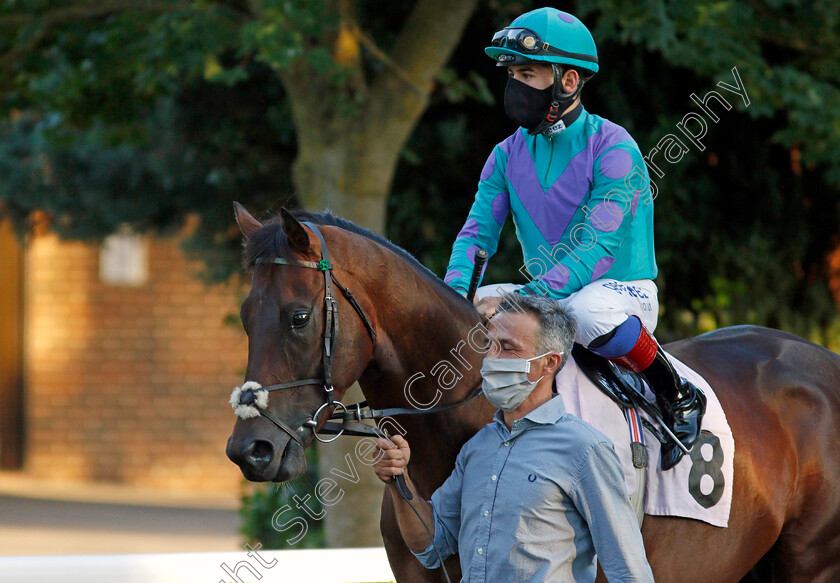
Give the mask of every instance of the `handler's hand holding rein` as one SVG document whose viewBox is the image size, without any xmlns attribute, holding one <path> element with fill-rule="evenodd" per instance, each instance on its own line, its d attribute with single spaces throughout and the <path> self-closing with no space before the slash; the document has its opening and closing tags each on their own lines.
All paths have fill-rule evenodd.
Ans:
<svg viewBox="0 0 840 583">
<path fill-rule="evenodd" d="M 400 530 L 408 547 L 416 553 L 421 553 L 430 546 L 434 533 L 434 519 L 431 505 L 417 493 L 416 489 L 406 470 L 411 454 L 408 442 L 401 435 L 393 435 L 390 439 L 379 438 L 376 443 L 382 453 L 382 458 L 372 467 L 381 481 L 392 486 L 390 490 Z M 408 489 L 413 495 L 414 505 L 406 500 L 399 494 L 393 478 L 403 474 Z M 441 564 L 444 558 L 440 558 Z"/>
<path fill-rule="evenodd" d="M 500 305 L 502 298 L 500 297 L 490 296 L 492 297 L 485 297 L 475 303 L 476 310 L 478 311 L 485 323 L 487 322 L 495 316 L 498 310 L 498 306 Z"/>
<path fill-rule="evenodd" d="M 373 466 L 378 478 L 387 484 L 392 484 L 392 477 L 404 474 L 410 458 L 410 450 L 408 442 L 401 435 L 393 435 L 391 439 L 379 438 L 376 443 L 382 452 L 382 456 L 378 462 Z"/>
</svg>

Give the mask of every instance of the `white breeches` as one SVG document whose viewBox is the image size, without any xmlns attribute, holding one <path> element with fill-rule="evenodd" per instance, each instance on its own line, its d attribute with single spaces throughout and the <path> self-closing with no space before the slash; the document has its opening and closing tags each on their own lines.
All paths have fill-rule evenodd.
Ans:
<svg viewBox="0 0 840 583">
<path fill-rule="evenodd" d="M 611 331 L 626 320 L 629 315 L 637 316 L 648 331 L 652 334 L 657 324 L 659 307 L 657 287 L 652 280 L 640 280 L 625 282 L 609 279 L 599 279 L 567 297 L 557 301 L 571 310 L 578 323 L 577 342 L 586 346 L 596 338 Z M 476 293 L 476 299 L 501 295 L 504 292 L 516 291 L 524 286 L 516 284 L 490 284 L 479 288 Z"/>
</svg>

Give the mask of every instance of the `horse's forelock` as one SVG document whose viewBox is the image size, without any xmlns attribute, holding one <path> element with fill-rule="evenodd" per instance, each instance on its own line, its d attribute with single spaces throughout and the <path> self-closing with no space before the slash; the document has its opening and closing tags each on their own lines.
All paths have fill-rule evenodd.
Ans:
<svg viewBox="0 0 840 583">
<path fill-rule="evenodd" d="M 290 248 L 286 237 L 282 230 L 282 224 L 277 217 L 265 223 L 246 240 L 243 261 L 244 266 L 249 269 L 254 267 L 258 259 L 263 258 L 270 258 L 287 256 L 290 252 Z"/>
</svg>

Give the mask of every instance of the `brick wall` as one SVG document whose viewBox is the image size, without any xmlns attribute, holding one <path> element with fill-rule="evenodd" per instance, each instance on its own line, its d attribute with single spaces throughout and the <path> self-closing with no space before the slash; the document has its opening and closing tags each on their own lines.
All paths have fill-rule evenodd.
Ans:
<svg viewBox="0 0 840 583">
<path fill-rule="evenodd" d="M 106 285 L 99 280 L 99 245 L 61 242 L 51 235 L 36 238 L 26 251 L 25 288 L 26 443 L 25 472 L 55 480 L 86 480 L 124 483 L 154 488 L 230 491 L 237 489 L 241 479 L 239 471 L 224 455 L 225 444 L 235 419 L 227 400 L 233 386 L 240 383 L 247 358 L 247 343 L 241 327 L 225 323 L 225 317 L 239 312 L 236 284 L 210 286 L 191 276 L 200 268 L 186 259 L 174 239 L 148 239 L 148 281 L 136 287 Z"/>
</svg>

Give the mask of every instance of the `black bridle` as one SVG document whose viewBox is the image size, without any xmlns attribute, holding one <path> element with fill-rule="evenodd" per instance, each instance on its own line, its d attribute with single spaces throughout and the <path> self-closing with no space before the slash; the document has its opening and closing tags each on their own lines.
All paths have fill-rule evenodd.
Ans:
<svg viewBox="0 0 840 583">
<path fill-rule="evenodd" d="M 476 399 L 482 393 L 480 384 L 468 398 L 458 402 L 428 409 L 389 408 L 385 409 L 370 409 L 365 401 L 347 406 L 334 398 L 334 388 L 332 384 L 332 357 L 338 332 L 338 309 L 333 290 L 333 282 L 362 319 L 375 349 L 376 332 L 363 309 L 348 288 L 341 285 L 333 272 L 326 241 L 317 226 L 310 222 L 302 222 L 318 236 L 321 244 L 321 258 L 319 262 L 273 258 L 258 258 L 255 263 L 288 265 L 317 269 L 323 272 L 325 285 L 324 308 L 325 317 L 323 340 L 323 379 L 312 378 L 287 382 L 261 387 L 254 383 L 254 388 L 246 388 L 250 383 L 244 384 L 235 402 L 235 406 L 253 407 L 264 417 L 286 433 L 302 447 L 305 447 L 299 430 L 310 427 L 315 438 L 324 443 L 332 442 L 342 435 L 387 437 L 386 433 L 378 427 L 362 423 L 365 419 L 377 419 L 395 415 L 413 415 L 434 413 L 459 407 Z M 269 392 L 309 385 L 322 385 L 326 394 L 326 401 L 297 429 L 292 428 L 267 410 L 267 397 L 260 406 L 257 393 L 264 390 L 267 396 Z M 440 561 L 445 578 L 449 582 L 449 577 L 428 526 L 409 501 L 414 498 L 402 474 L 392 478 L 400 495 L 407 501 L 428 533 Z M 333 411 L 330 419 L 342 422 L 327 421 L 320 431 L 316 431 L 320 414 L 323 409 L 330 406 L 343 408 L 340 412 Z M 469 296 L 474 294 L 481 269 L 486 258 L 485 253 L 476 260 Z M 319 433 L 335 435 L 330 439 L 321 439 Z"/>
<path fill-rule="evenodd" d="M 255 263 L 281 264 L 316 269 L 323 272 L 325 285 L 324 306 L 323 363 L 323 379 L 311 378 L 286 382 L 253 389 L 245 389 L 240 393 L 239 405 L 254 405 L 260 414 L 286 433 L 300 445 L 304 445 L 299 430 L 305 427 L 311 427 L 315 438 L 323 442 L 335 441 L 342 433 L 343 429 L 330 439 L 321 439 L 315 430 L 318 424 L 318 418 L 324 408 L 339 406 L 346 412 L 348 408 L 334 398 L 334 389 L 332 381 L 332 357 L 338 332 L 338 311 L 333 288 L 334 283 L 359 315 L 369 334 L 371 341 L 375 344 L 376 333 L 365 312 L 352 293 L 339 282 L 332 270 L 332 265 L 326 242 L 321 232 L 314 223 L 304 222 L 317 236 L 321 243 L 321 258 L 319 262 L 287 259 L 278 257 L 272 258 L 258 258 Z M 308 385 L 322 385 L 326 394 L 326 400 L 297 431 L 262 407 L 256 405 L 257 399 L 256 392 L 261 391 L 271 392 Z"/>
<path fill-rule="evenodd" d="M 369 319 L 351 291 L 340 283 L 333 272 L 329 253 L 325 239 L 316 225 L 310 222 L 302 222 L 317 235 L 321 243 L 321 258 L 319 262 L 278 258 L 258 258 L 255 263 L 288 265 L 316 269 L 324 273 L 325 289 L 324 310 L 325 314 L 323 364 L 323 379 L 313 378 L 285 382 L 264 387 L 248 388 L 244 384 L 237 405 L 254 406 L 260 414 L 286 433 L 300 445 L 304 446 L 299 430 L 310 427 L 316 440 L 326 443 L 333 441 L 342 435 L 388 437 L 378 427 L 362 423 L 363 420 L 379 419 L 393 415 L 416 415 L 436 413 L 462 406 L 476 399 L 481 393 L 480 383 L 468 398 L 458 402 L 428 409 L 391 408 L 383 409 L 371 409 L 365 401 L 346 406 L 334 398 L 332 380 L 332 358 L 338 331 L 338 311 L 333 290 L 333 282 L 342 293 L 360 317 L 375 347 L 376 333 Z M 327 399 L 300 427 L 294 429 L 271 413 L 266 407 L 257 405 L 257 393 L 261 391 L 271 392 L 308 385 L 320 385 L 324 387 Z M 323 409 L 331 406 L 341 407 L 341 411 L 333 412 L 328 422 L 317 433 L 318 419 Z M 318 433 L 335 435 L 329 439 L 320 438 Z M 481 270 L 477 262 L 476 272 Z"/>
</svg>

